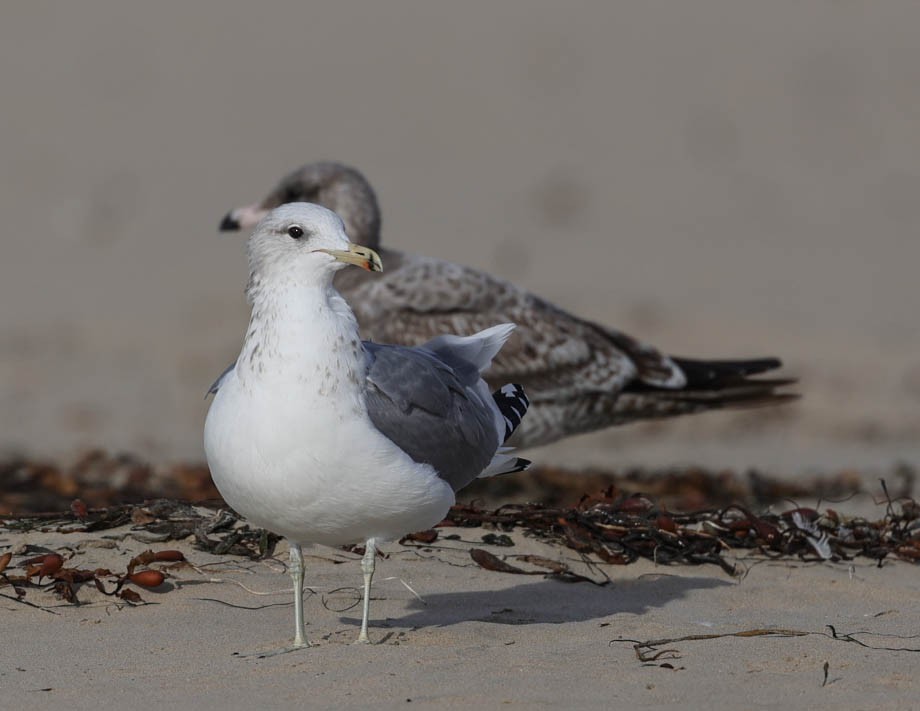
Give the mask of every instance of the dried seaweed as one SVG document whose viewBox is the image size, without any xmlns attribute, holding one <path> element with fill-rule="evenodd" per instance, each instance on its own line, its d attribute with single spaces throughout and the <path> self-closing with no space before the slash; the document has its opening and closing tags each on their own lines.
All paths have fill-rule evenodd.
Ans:
<svg viewBox="0 0 920 711">
<path fill-rule="evenodd" d="M 869 636 L 908 639 L 919 639 L 920 635 L 903 636 L 878 634 L 866 632 L 839 633 L 832 625 L 827 625 L 828 632 L 775 628 L 764 628 L 722 633 L 698 634 L 642 641 L 622 638 L 612 640 L 609 644 L 626 643 L 632 644 L 638 661 L 644 664 L 651 664 L 666 658 L 671 660 L 683 658 L 679 650 L 666 646 L 682 642 L 715 640 L 730 637 L 746 638 L 763 637 L 778 637 L 782 638 L 812 636 L 821 636 L 836 641 L 852 643 L 870 650 L 879 651 L 920 653 L 920 647 L 896 647 L 870 644 L 858 638 L 858 636 Z M 823 687 L 827 682 L 827 665 L 825 661 Z"/>
<path fill-rule="evenodd" d="M 912 562 L 920 561 L 920 507 L 913 499 L 889 500 L 884 518 L 877 521 L 845 516 L 830 508 L 821 511 L 793 506 L 783 513 L 755 513 L 741 505 L 683 513 L 667 511 L 645 496 L 637 494 L 628 495 L 610 486 L 601 496 L 584 497 L 577 506 L 560 508 L 537 505 L 506 505 L 490 511 L 471 505 L 453 507 L 442 526 L 485 526 L 504 531 L 516 530 L 551 543 L 561 544 L 580 553 L 591 554 L 608 563 L 626 565 L 642 557 L 660 564 L 716 564 L 731 575 L 736 568 L 724 558 L 728 550 L 751 550 L 770 558 L 845 561 L 861 555 L 880 563 L 889 556 Z"/>
<path fill-rule="evenodd" d="M 167 572 L 148 567 L 155 563 L 174 563 L 186 561 L 182 552 L 173 550 L 157 551 L 148 550 L 130 560 L 124 574 L 116 574 L 107 569 L 99 568 L 92 570 L 69 567 L 63 554 L 54 552 L 21 560 L 13 566 L 8 565 L 13 557 L 10 552 L 2 557 L 7 563 L 0 571 L 0 588 L 11 587 L 15 596 L 2 595 L 9 599 L 35 606 L 24 599 L 30 589 L 52 591 L 62 601 L 76 605 L 81 604 L 77 594 L 83 585 L 91 584 L 101 593 L 107 596 L 117 597 L 131 605 L 146 604 L 138 592 L 126 586 L 131 584 L 148 589 L 159 589 L 167 579 Z M 24 570 L 18 574 L 12 572 L 16 567 Z M 137 571 L 138 566 L 143 566 L 143 570 Z"/>
<path fill-rule="evenodd" d="M 477 480 L 461 494 L 466 501 L 492 502 L 496 505 L 507 502 L 539 501 L 548 505 L 571 504 L 585 491 L 599 491 L 611 486 L 627 491 L 642 492 L 654 498 L 669 509 L 688 511 L 711 507 L 722 507 L 737 503 L 753 508 L 761 508 L 787 500 L 808 497 L 838 500 L 847 498 L 863 491 L 865 476 L 855 470 L 846 470 L 815 477 L 777 477 L 757 469 L 738 471 L 727 469 L 708 469 L 693 466 L 652 469 L 639 467 L 606 469 L 577 469 L 537 466 L 522 474 Z M 896 497 L 911 495 L 915 476 L 914 470 L 903 464 L 893 468 L 887 476 L 888 480 L 897 483 Z"/>
<path fill-rule="evenodd" d="M 790 506 L 785 512 L 756 513 L 741 505 L 683 513 L 668 511 L 647 496 L 622 492 L 610 487 L 599 496 L 585 497 L 574 507 L 556 507 L 533 504 L 510 504 L 491 510 L 472 505 L 455 505 L 437 530 L 405 536 L 403 543 L 431 544 L 445 527 L 484 527 L 503 532 L 495 536 L 483 535 L 484 542 L 507 546 L 503 534 L 512 530 L 592 556 L 609 564 L 625 565 L 644 558 L 660 564 L 717 565 L 730 575 L 736 569 L 725 557 L 729 551 L 749 550 L 774 559 L 824 560 L 845 561 L 860 556 L 882 563 L 888 556 L 915 563 L 920 561 L 920 506 L 913 499 L 887 500 L 884 518 L 875 521 L 847 516 L 829 508 L 822 510 Z M 159 500 L 136 505 L 74 511 L 5 518 L 5 528 L 24 530 L 36 529 L 66 532 L 100 531 L 133 523 L 130 534 L 147 542 L 164 542 L 194 536 L 196 548 L 218 555 L 237 555 L 257 560 L 272 555 L 279 537 L 262 529 L 252 529 L 228 509 L 212 510 L 173 501 Z"/>
<path fill-rule="evenodd" d="M 730 472 L 693 469 L 579 475 L 556 469 L 536 470 L 520 480 L 552 482 L 550 498 L 576 498 L 572 492 L 601 479 L 608 482 L 599 496 L 582 496 L 576 505 L 512 503 L 492 509 L 478 504 L 457 504 L 437 529 L 408 535 L 402 543 L 423 546 L 433 543 L 447 527 L 485 527 L 491 530 L 481 538 L 487 545 L 506 546 L 514 541 L 505 534 L 514 530 L 610 564 L 625 565 L 642 558 L 661 564 L 715 565 L 730 574 L 736 571 L 726 554 L 742 551 L 774 559 L 846 561 L 861 556 L 881 563 L 888 558 L 920 563 L 920 505 L 911 497 L 915 473 L 903 464 L 893 473 L 897 490 L 893 493 L 883 481 L 885 516 L 875 521 L 847 515 L 831 508 L 813 509 L 790 505 L 787 497 L 805 495 L 846 496 L 861 490 L 860 477 L 850 471 L 806 484 L 780 482 L 753 471 L 743 477 Z M 0 463 L 0 505 L 21 511 L 16 515 L 0 515 L 0 529 L 93 532 L 128 526 L 129 535 L 151 545 L 193 537 L 195 547 L 210 553 L 259 559 L 272 555 L 279 537 L 261 529 L 252 529 L 218 499 L 204 466 L 178 466 L 159 471 L 129 456 L 112 457 L 92 451 L 67 468 L 15 460 Z M 173 499 L 147 499 L 126 503 L 153 490 L 174 492 L 186 499 L 211 498 L 206 504 L 193 505 Z M 784 502 L 780 512 L 766 509 L 763 501 Z M 499 493 L 511 476 L 493 481 Z M 563 571 L 549 569 L 552 576 L 574 579 Z M 66 579 L 59 594 L 70 595 Z"/>
<path fill-rule="evenodd" d="M 525 555 L 509 556 L 513 559 L 520 560 L 550 570 L 549 574 L 544 570 L 525 570 L 513 565 L 489 552 L 482 549 L 474 548 L 470 550 L 470 557 L 481 567 L 485 569 L 500 572 L 525 575 L 546 575 L 565 582 L 588 582 L 600 586 L 608 584 L 610 580 L 597 581 L 574 572 L 565 563 L 534 555 Z"/>
</svg>

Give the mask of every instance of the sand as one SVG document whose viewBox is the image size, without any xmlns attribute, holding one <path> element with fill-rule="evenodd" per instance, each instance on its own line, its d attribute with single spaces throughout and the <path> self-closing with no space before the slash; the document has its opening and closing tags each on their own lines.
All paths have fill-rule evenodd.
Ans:
<svg viewBox="0 0 920 711">
<path fill-rule="evenodd" d="M 220 709 L 320 707 L 512 708 L 566 706 L 574 708 L 663 707 L 678 703 L 690 708 L 907 708 L 915 697 L 913 675 L 920 643 L 915 624 L 920 607 L 915 595 L 916 567 L 901 562 L 816 564 L 731 556 L 744 572 L 733 578 L 714 566 L 658 566 L 645 560 L 628 566 L 588 565 L 572 552 L 512 533 L 513 548 L 483 544 L 484 529 L 457 529 L 463 540 L 440 540 L 431 546 L 387 545 L 388 558 L 379 562 L 371 612 L 371 646 L 353 644 L 361 617 L 356 601 L 361 572 L 356 554 L 318 546 L 307 550 L 307 634 L 314 648 L 269 658 L 238 656 L 277 648 L 288 642 L 293 620 L 289 577 L 282 573 L 287 547 L 281 543 L 274 559 L 259 562 L 201 552 L 188 542 L 159 544 L 136 540 L 125 527 L 96 533 L 0 533 L 0 544 L 46 546 L 73 556 L 65 565 L 123 571 L 129 559 L 147 548 L 183 550 L 191 565 L 167 567 L 167 583 L 153 591 L 137 589 L 148 604 L 137 608 L 98 593 L 90 584 L 79 589 L 80 606 L 65 604 L 51 594 L 29 589 L 25 598 L 42 609 L 0 598 L 4 637 L 0 649 L 0 695 L 39 708 L 95 709 L 99 706 Z M 475 546 L 500 556 L 530 553 L 562 561 L 606 586 L 487 571 L 472 563 L 468 551 Z M 649 640 L 775 629 L 784 634 L 665 642 L 654 649 L 673 650 L 644 663 L 638 659 L 633 644 Z M 829 625 L 871 647 L 912 648 L 914 652 L 873 649 L 831 637 Z"/>
<path fill-rule="evenodd" d="M 281 174 L 306 161 L 327 158 L 352 162 L 380 191 L 385 243 L 481 267 L 520 283 L 578 314 L 616 326 L 677 354 L 713 357 L 782 356 L 806 397 L 783 410 L 717 414 L 602 432 L 527 454 L 544 464 L 757 466 L 782 477 L 852 467 L 871 480 L 899 461 L 920 462 L 920 329 L 916 329 L 920 146 L 916 139 L 919 4 L 902 2 L 636 3 L 475 2 L 431 7 L 419 3 L 134 5 L 98 0 L 78 5 L 22 4 L 6 8 L 0 30 L 2 246 L 0 273 L 0 450 L 67 458 L 84 446 L 135 452 L 155 462 L 200 461 L 205 390 L 238 351 L 248 314 L 242 294 L 245 269 L 241 239 L 217 235 L 217 223 L 230 207 L 259 198 Z M 372 647 L 352 647 L 357 613 L 326 610 L 314 596 L 306 602 L 311 633 L 321 646 L 298 655 L 254 661 L 231 654 L 280 642 L 290 633 L 287 596 L 259 597 L 185 570 L 168 593 L 144 593 L 156 605 L 124 610 L 107 599 L 45 612 L 0 599 L 0 699 L 34 708 L 198 708 L 419 706 L 706 706 L 712 708 L 905 708 L 916 696 L 913 654 L 870 650 L 821 636 L 680 641 L 673 669 L 643 665 L 620 636 L 640 640 L 765 627 L 917 635 L 916 566 L 759 564 L 740 582 L 717 570 L 636 565 L 606 570 L 614 582 L 603 588 L 471 569 L 463 551 L 434 562 L 395 552 L 380 567 Z M 285 577 L 260 564 L 218 566 L 219 575 L 264 591 L 285 588 Z M 359 567 L 313 560 L 308 576 L 322 591 L 358 583 Z M 140 545 L 121 541 L 118 549 L 81 549 L 85 560 L 115 566 Z M 865 636 L 867 644 L 919 647 L 918 641 Z M 201 599 L 279 607 L 248 612 Z M 409 582 L 427 602 L 423 607 L 398 580 Z M 212 559 L 188 550 L 196 565 Z"/>
</svg>

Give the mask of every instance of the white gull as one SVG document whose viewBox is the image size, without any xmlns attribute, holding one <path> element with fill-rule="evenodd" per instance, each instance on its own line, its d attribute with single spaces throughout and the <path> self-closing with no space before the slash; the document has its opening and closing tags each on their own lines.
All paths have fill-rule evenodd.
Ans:
<svg viewBox="0 0 920 711">
<path fill-rule="evenodd" d="M 295 597 L 295 648 L 307 646 L 303 626 L 303 543 L 337 545 L 363 542 L 364 603 L 359 641 L 366 642 L 370 592 L 377 542 L 431 527 L 441 521 L 455 500 L 455 492 L 478 477 L 519 471 L 529 463 L 510 454 L 502 445 L 522 419 L 528 402 L 519 386 L 508 385 L 493 394 L 480 376 L 515 327 L 511 324 L 496 325 L 469 337 L 440 336 L 417 348 L 361 342 L 355 316 L 333 285 L 333 274 L 351 263 L 373 272 L 383 269 L 376 252 L 350 243 L 341 220 L 331 211 L 309 203 L 289 203 L 272 211 L 260 221 L 248 242 L 250 276 L 247 292 L 252 308 L 250 324 L 238 359 L 211 388 L 215 394 L 203 431 L 206 453 L 215 484 L 227 502 L 251 522 L 288 538 Z"/>
</svg>

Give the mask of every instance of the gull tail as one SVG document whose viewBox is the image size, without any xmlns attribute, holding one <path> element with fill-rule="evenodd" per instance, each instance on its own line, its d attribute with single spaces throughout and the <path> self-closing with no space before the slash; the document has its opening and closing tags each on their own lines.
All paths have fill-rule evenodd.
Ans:
<svg viewBox="0 0 920 711">
<path fill-rule="evenodd" d="M 503 441 L 507 441 L 521 423 L 530 403 L 521 384 L 506 384 L 491 394 L 503 419 L 505 428 Z M 483 478 L 526 470 L 531 464 L 530 460 L 511 455 L 513 448 L 509 447 L 500 447 L 487 468 L 478 477 Z"/>
<path fill-rule="evenodd" d="M 509 454 L 515 448 L 507 447 L 501 447 L 495 455 L 490 463 L 483 472 L 479 474 L 477 478 L 485 478 L 523 471 L 531 467 L 532 461 Z"/>
</svg>

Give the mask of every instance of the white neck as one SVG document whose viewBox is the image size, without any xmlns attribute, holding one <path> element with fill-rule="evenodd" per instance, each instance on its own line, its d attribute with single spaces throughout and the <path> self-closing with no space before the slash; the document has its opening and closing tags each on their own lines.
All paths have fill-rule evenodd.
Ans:
<svg viewBox="0 0 920 711">
<path fill-rule="evenodd" d="M 270 385 L 277 380 L 292 388 L 296 382 L 298 391 L 308 390 L 327 396 L 335 387 L 346 387 L 363 399 L 365 356 L 358 333 L 356 320 L 350 308 L 328 280 L 308 286 L 296 279 L 272 279 L 270 287 L 257 276 L 252 276 L 247 293 L 252 304 L 252 313 L 245 340 L 236 367 L 237 374 L 244 386 L 251 384 Z"/>
</svg>

